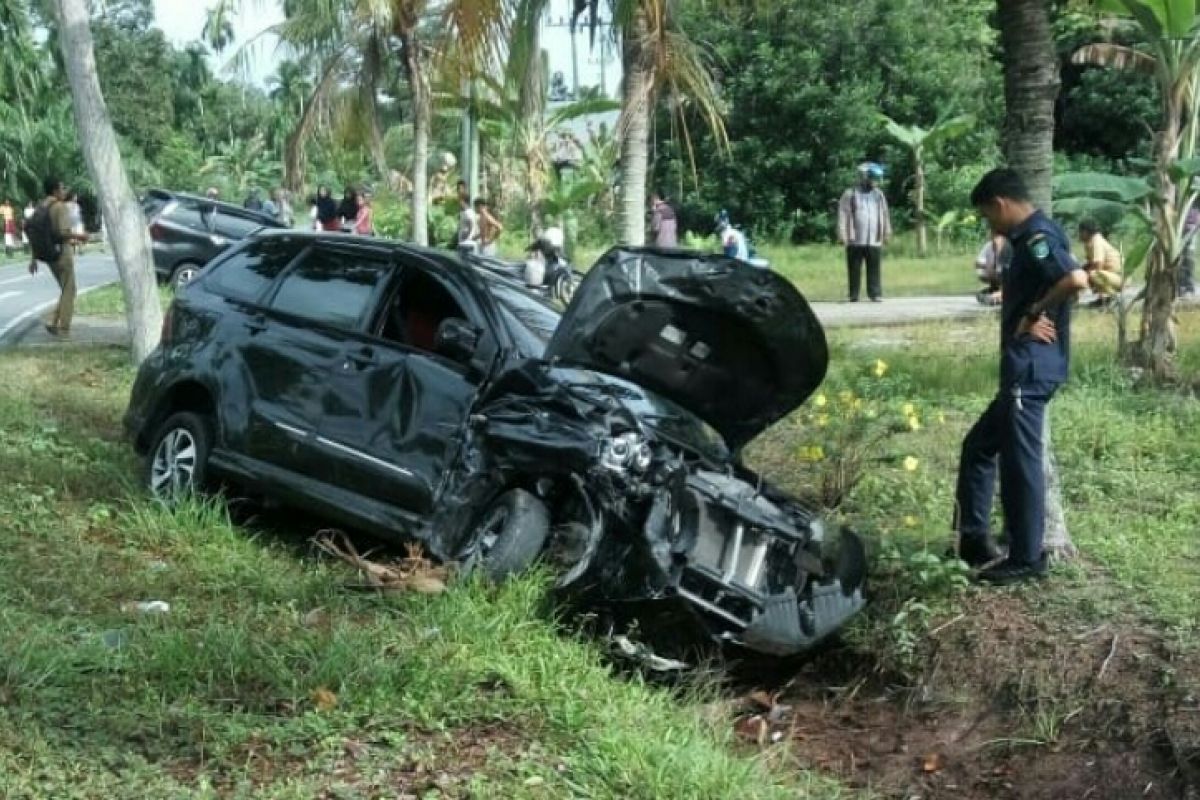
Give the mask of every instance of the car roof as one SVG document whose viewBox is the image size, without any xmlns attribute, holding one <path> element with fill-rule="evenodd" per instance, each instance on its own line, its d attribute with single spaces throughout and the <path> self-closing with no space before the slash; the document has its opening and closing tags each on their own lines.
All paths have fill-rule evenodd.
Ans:
<svg viewBox="0 0 1200 800">
<path fill-rule="evenodd" d="M 283 225 L 273 217 L 223 201 L 200 196 L 188 193 L 159 189 L 152 189 L 147 191 L 145 196 L 168 201 L 173 200 L 188 200 L 211 205 L 224 214 L 241 217 L 260 224 L 280 229 Z"/>
</svg>

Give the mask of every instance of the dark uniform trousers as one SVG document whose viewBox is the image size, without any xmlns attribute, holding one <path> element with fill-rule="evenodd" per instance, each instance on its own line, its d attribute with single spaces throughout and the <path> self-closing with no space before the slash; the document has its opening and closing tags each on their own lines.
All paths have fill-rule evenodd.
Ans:
<svg viewBox="0 0 1200 800">
<path fill-rule="evenodd" d="M 859 298 L 861 287 L 863 266 L 864 262 L 866 266 L 868 298 L 877 299 L 882 298 L 881 275 L 881 265 L 882 247 L 876 246 L 847 245 L 846 249 L 848 280 L 849 299 L 855 300 Z"/>
<path fill-rule="evenodd" d="M 955 526 L 963 539 L 987 537 L 998 465 L 1001 499 L 1009 545 L 1009 562 L 1034 565 L 1042 557 L 1045 522 L 1044 428 L 1046 408 L 1060 384 L 1056 382 L 1028 380 L 1001 390 L 963 441 L 956 496 L 958 518 Z"/>
</svg>

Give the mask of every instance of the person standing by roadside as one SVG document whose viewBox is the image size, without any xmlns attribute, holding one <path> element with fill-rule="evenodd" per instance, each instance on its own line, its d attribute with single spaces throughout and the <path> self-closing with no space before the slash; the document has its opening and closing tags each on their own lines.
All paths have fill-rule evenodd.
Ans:
<svg viewBox="0 0 1200 800">
<path fill-rule="evenodd" d="M 245 209 L 258 212 L 263 211 L 263 203 L 259 189 L 256 187 L 251 189 L 243 204 Z"/>
<path fill-rule="evenodd" d="M 859 184 L 845 191 L 839 201 L 838 230 L 839 243 L 846 248 L 848 280 L 848 300 L 856 303 L 859 299 L 863 266 L 865 262 L 867 276 L 867 293 L 872 302 L 882 302 L 881 264 L 883 247 L 891 237 L 892 229 L 887 199 L 877 185 L 883 176 L 883 168 L 878 164 L 869 161 L 858 167 Z"/>
<path fill-rule="evenodd" d="M 477 198 L 474 202 L 474 208 L 479 232 L 480 254 L 493 257 L 497 254 L 497 242 L 504 230 L 504 225 L 491 213 L 490 205 L 485 198 Z"/>
<path fill-rule="evenodd" d="M 31 248 L 27 233 L 27 227 L 36 210 L 36 206 L 33 201 L 29 201 L 23 211 L 23 215 L 21 228 L 21 232 L 24 249 L 29 252 Z"/>
<path fill-rule="evenodd" d="M 340 224 L 338 216 L 338 206 L 332 197 L 330 187 L 321 184 L 318 188 L 316 200 L 316 220 L 318 229 L 329 232 L 335 232 L 340 230 Z"/>
<path fill-rule="evenodd" d="M 278 207 L 274 200 L 274 194 L 269 194 L 267 198 L 262 202 L 261 213 L 269 217 L 274 220 L 278 221 Z"/>
<path fill-rule="evenodd" d="M 1069 240 L 1063 229 L 1034 206 L 1024 180 L 1012 169 L 996 169 L 986 174 L 972 191 L 971 202 L 997 231 L 1008 238 L 1013 256 L 1002 276 L 1000 387 L 997 394 L 963 441 L 956 491 L 955 528 L 959 537 L 959 558 L 979 570 L 978 579 L 984 582 L 1004 585 L 1043 576 L 1048 568 L 1044 547 L 1046 492 L 1044 436 L 1047 405 L 1068 375 L 1070 343 L 1070 303 L 1088 284 L 1088 277 L 1071 256 Z M 990 518 L 998 465 L 1008 552 L 1004 557 L 991 541 Z"/>
<path fill-rule="evenodd" d="M 6 256 L 11 257 L 17 246 L 17 231 L 16 212 L 9 199 L 5 199 L 0 206 L 0 223 L 3 227 L 5 252 Z"/>
<path fill-rule="evenodd" d="M 44 180 L 45 199 L 37 206 L 26 227 L 26 231 L 32 254 L 28 269 L 31 275 L 36 274 L 39 261 L 47 264 L 60 288 L 60 298 L 54 311 L 44 325 L 53 336 L 68 337 L 73 316 L 76 293 L 74 253 L 73 244 L 85 242 L 87 236 L 73 233 L 69 209 L 66 201 L 68 196 L 66 188 L 62 181 L 54 177 Z"/>
<path fill-rule="evenodd" d="M 86 230 L 84 225 L 82 208 L 79 202 L 78 194 L 73 191 L 69 193 L 66 203 L 69 215 L 71 227 L 71 231 L 76 237 L 80 237 L 76 240 L 82 243 L 74 245 L 77 253 L 82 252 L 83 244 L 87 242 Z"/>
<path fill-rule="evenodd" d="M 353 226 L 353 232 L 358 235 L 363 236 L 374 236 L 373 212 L 371 204 L 371 194 L 365 191 L 357 192 L 358 209 Z"/>
<path fill-rule="evenodd" d="M 459 196 L 460 204 L 460 210 L 455 238 L 456 250 L 461 254 L 477 254 L 479 250 L 480 236 L 479 222 L 478 217 L 469 199 L 464 199 L 460 188 Z"/>
<path fill-rule="evenodd" d="M 278 187 L 272 191 L 272 198 L 275 204 L 277 212 L 275 217 L 281 224 L 287 228 L 293 228 L 295 223 L 295 216 L 289 192 L 281 187 Z"/>
<path fill-rule="evenodd" d="M 341 224 L 341 230 L 348 232 L 352 230 L 357 219 L 359 207 L 358 196 L 358 192 L 353 186 L 346 186 L 344 192 L 343 198 L 338 206 L 337 215 Z"/>
<path fill-rule="evenodd" d="M 661 191 L 656 191 L 652 196 L 651 231 L 654 237 L 654 243 L 656 247 L 667 248 L 674 248 L 678 246 L 677 216 L 674 208 L 670 205 Z"/>
</svg>

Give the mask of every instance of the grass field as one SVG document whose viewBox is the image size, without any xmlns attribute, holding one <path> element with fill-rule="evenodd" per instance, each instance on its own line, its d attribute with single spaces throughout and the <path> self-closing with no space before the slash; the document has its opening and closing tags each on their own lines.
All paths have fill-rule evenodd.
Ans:
<svg viewBox="0 0 1200 800">
<path fill-rule="evenodd" d="M 438 596 L 380 596 L 347 590 L 349 571 L 314 555 L 311 522 L 234 525 L 218 505 L 196 505 L 172 514 L 146 501 L 136 487 L 137 466 L 118 429 L 132 374 L 120 350 L 69 348 L 0 354 L 0 514 L 7 523 L 0 568 L 0 796 L 18 798 L 183 797 L 341 797 L 834 798 L 858 795 L 780 749 L 753 751 L 736 741 L 715 687 L 673 692 L 612 674 L 595 643 L 579 640 L 548 620 L 537 575 L 496 588 L 465 582 Z M 947 541 L 957 445 L 995 385 L 994 321 L 831 332 L 833 368 L 821 395 L 750 448 L 749 460 L 792 491 L 807 492 L 830 472 L 839 432 L 866 421 L 861 408 L 902 423 L 865 456 L 865 472 L 836 515 L 867 535 L 875 559 L 873 604 L 847 637 L 856 656 L 900 673 L 917 670 L 931 626 L 957 612 L 967 591 L 977 604 L 1007 595 L 962 588 L 961 570 L 939 557 Z M 1200 622 L 1200 500 L 1194 478 L 1200 468 L 1200 403 L 1188 393 L 1137 387 L 1111 357 L 1111 317 L 1080 314 L 1073 381 L 1053 403 L 1054 438 L 1063 473 L 1070 526 L 1083 558 L 1026 593 L 1045 613 L 1094 626 L 1121 614 L 1136 614 L 1192 654 Z M 1200 371 L 1200 318 L 1194 312 L 1181 317 L 1185 367 Z M 153 616 L 124 609 L 140 600 L 165 600 L 171 611 Z"/>
</svg>

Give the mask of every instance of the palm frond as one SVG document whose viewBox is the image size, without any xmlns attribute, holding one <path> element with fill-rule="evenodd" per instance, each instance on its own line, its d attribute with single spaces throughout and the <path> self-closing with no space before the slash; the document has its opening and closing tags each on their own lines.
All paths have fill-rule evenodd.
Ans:
<svg viewBox="0 0 1200 800">
<path fill-rule="evenodd" d="M 1157 61 L 1153 56 L 1130 47 L 1111 43 L 1094 43 L 1079 48 L 1070 56 L 1072 64 L 1099 66 L 1134 71 L 1143 74 L 1154 75 L 1158 65 Z"/>
</svg>

